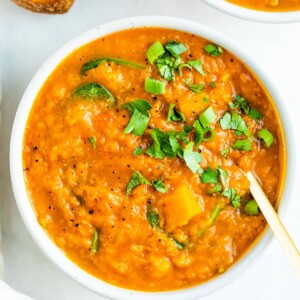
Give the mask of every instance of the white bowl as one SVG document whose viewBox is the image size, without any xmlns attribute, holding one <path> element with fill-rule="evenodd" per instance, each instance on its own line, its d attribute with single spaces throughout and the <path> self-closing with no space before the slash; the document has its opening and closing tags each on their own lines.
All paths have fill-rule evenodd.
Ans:
<svg viewBox="0 0 300 300">
<path fill-rule="evenodd" d="M 211 6 L 219 10 L 236 17 L 249 20 L 258 22 L 271 23 L 287 23 L 300 22 L 300 10 L 296 11 L 282 12 L 272 12 L 260 11 L 242 7 L 231 3 L 224 0 L 201 0 Z"/>
<path fill-rule="evenodd" d="M 137 27 L 154 27 L 173 28 L 198 35 L 224 47 L 233 53 L 250 67 L 268 90 L 276 105 L 281 117 L 286 137 L 288 152 L 287 170 L 284 189 L 280 206 L 280 214 L 286 208 L 291 194 L 293 181 L 295 173 L 297 147 L 295 141 L 294 126 L 286 107 L 284 99 L 277 89 L 277 85 L 273 84 L 269 77 L 245 50 L 240 49 L 235 42 L 229 40 L 222 34 L 200 24 L 186 20 L 169 17 L 151 16 L 145 16 L 119 20 L 101 25 L 81 34 L 52 55 L 43 65 L 36 74 L 28 86 L 20 103 L 15 119 L 12 132 L 10 150 L 10 167 L 12 183 L 15 196 L 20 213 L 28 230 L 37 244 L 47 257 L 69 276 L 94 292 L 112 299 L 120 299 L 125 300 L 130 299 L 149 300 L 154 298 L 158 300 L 166 299 L 181 300 L 198 299 L 221 288 L 231 282 L 253 263 L 264 250 L 271 237 L 271 233 L 268 229 L 263 236 L 247 254 L 223 274 L 203 284 L 190 288 L 175 291 L 154 293 L 134 291 L 116 287 L 94 277 L 81 269 L 64 255 L 62 251 L 55 245 L 39 224 L 29 200 L 24 182 L 22 163 L 22 149 L 23 137 L 27 119 L 36 96 L 43 84 L 61 60 L 77 48 L 93 40 L 117 31 Z"/>
</svg>

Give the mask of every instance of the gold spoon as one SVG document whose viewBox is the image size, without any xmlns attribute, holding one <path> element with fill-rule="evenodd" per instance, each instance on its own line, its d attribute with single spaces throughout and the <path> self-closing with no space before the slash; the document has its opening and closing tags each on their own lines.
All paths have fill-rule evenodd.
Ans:
<svg viewBox="0 0 300 300">
<path fill-rule="evenodd" d="M 250 190 L 258 205 L 261 211 L 278 241 L 281 246 L 289 259 L 291 263 L 300 276 L 300 254 L 298 250 L 281 221 L 278 215 L 269 201 L 261 187 L 256 179 L 252 173 L 253 172 L 248 172 L 247 177 L 250 183 Z"/>
</svg>

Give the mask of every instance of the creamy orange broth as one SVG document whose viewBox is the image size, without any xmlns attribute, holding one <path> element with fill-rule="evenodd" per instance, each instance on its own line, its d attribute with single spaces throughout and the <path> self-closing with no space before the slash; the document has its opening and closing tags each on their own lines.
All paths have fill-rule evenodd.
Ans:
<svg viewBox="0 0 300 300">
<path fill-rule="evenodd" d="M 42 87 L 35 101 L 25 129 L 23 152 L 24 175 L 29 196 L 40 224 L 53 240 L 73 262 L 91 274 L 117 286 L 146 291 L 164 291 L 180 289 L 201 283 L 227 270 L 249 248 L 264 229 L 266 222 L 261 214 L 254 216 L 246 215 L 243 208 L 249 191 L 249 184 L 245 176 L 246 171 L 251 170 L 256 173 L 270 201 L 275 205 L 280 193 L 284 168 L 283 164 L 285 152 L 280 122 L 276 111 L 264 89 L 242 62 L 226 50 L 220 57 L 213 57 L 202 50 L 209 42 L 200 37 L 179 31 L 157 28 L 128 29 L 96 40 L 74 51 L 60 63 Z M 216 131 L 216 136 L 210 141 L 201 143 L 199 150 L 204 158 L 200 164 L 203 169 L 220 167 L 229 173 L 228 185 L 236 190 L 242 198 L 242 206 L 235 210 L 228 199 L 220 193 L 207 194 L 213 185 L 203 183 L 198 174 L 193 174 L 181 158 L 156 159 L 144 154 L 134 157 L 133 152 L 139 144 L 144 150 L 152 144 L 149 134 L 154 127 L 164 131 L 183 130 L 183 122 L 166 122 L 170 102 L 174 104 L 184 114 L 189 125 L 210 105 L 218 117 L 210 126 Z M 202 60 L 205 76 L 184 67 L 182 75 L 176 74 L 175 81 L 168 82 L 165 95 L 155 96 L 145 92 L 144 83 L 146 77 L 161 79 L 156 67 L 147 61 L 145 54 L 150 45 L 157 41 L 163 43 L 172 40 L 180 41 L 189 49 L 180 56 L 184 62 L 198 58 Z M 252 142 L 252 151 L 248 152 L 231 149 L 226 159 L 219 153 L 239 139 L 233 130 L 222 130 L 218 121 L 228 109 L 228 104 L 237 95 L 243 95 L 253 108 L 264 114 L 263 120 L 256 122 L 246 115 L 241 114 L 253 136 L 261 128 L 266 128 L 274 135 L 274 143 L 269 149 L 259 141 Z M 143 98 L 152 104 L 148 127 L 142 137 L 122 133 L 130 118 L 129 111 L 121 108 L 121 104 Z M 105 86 L 115 97 L 118 103 L 109 107 L 105 101 L 76 99 L 72 95 L 73 91 L 84 82 L 97 82 Z M 81 76 L 80 69 L 86 61 L 105 56 L 122 58 L 145 66 L 144 71 L 109 62 L 103 63 Z M 162 194 L 149 185 L 139 185 L 126 197 L 125 190 L 135 170 L 150 181 L 162 178 L 169 192 Z M 160 216 L 160 229 L 150 227 L 146 214 L 148 208 L 156 209 Z M 193 93 L 184 82 L 189 77 L 196 83 L 203 82 L 207 85 L 201 94 Z M 95 227 L 99 232 L 99 250 L 94 255 L 90 253 Z M 214 223 L 209 224 L 208 220 L 217 202 L 223 208 Z M 95 150 L 89 141 L 89 137 L 96 137 Z M 195 200 L 186 211 L 187 197 Z M 179 249 L 174 240 L 184 245 L 184 249 Z M 216 88 L 210 86 L 211 80 L 216 82 Z M 209 98 L 209 102 L 202 101 L 204 97 Z"/>
<path fill-rule="evenodd" d="M 300 10 L 300 0 L 228 0 L 228 1 L 238 5 L 257 10 L 268 11 L 277 11 L 279 12 Z"/>
</svg>

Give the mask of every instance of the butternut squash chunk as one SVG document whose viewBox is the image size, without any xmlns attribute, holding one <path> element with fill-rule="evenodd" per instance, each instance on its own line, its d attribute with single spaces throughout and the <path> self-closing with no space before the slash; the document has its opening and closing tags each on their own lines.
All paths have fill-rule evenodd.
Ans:
<svg viewBox="0 0 300 300">
<path fill-rule="evenodd" d="M 200 205 L 198 204 L 196 196 L 188 184 L 184 183 L 178 186 L 175 190 L 168 194 L 163 198 L 164 206 L 164 210 L 166 222 L 167 230 L 171 231 L 177 227 L 185 225 L 194 217 L 202 212 Z"/>
</svg>

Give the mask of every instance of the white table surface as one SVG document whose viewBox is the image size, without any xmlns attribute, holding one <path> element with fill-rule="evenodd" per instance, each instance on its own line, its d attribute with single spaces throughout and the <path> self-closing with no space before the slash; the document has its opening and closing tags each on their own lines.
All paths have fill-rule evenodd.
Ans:
<svg viewBox="0 0 300 300">
<path fill-rule="evenodd" d="M 73 300 L 86 299 L 90 300 L 103 299 L 79 285 L 48 261 L 37 247 L 25 228 L 16 206 L 10 182 L 8 157 L 10 136 L 14 115 L 23 92 L 32 77 L 39 67 L 51 54 L 66 42 L 83 31 L 99 24 L 119 18 L 140 15 L 159 14 L 187 18 L 210 26 L 239 41 L 241 45 L 249 49 L 252 53 L 270 73 L 287 97 L 287 105 L 292 106 L 292 112 L 298 128 L 300 128 L 300 54 L 300 24 L 280 25 L 258 24 L 234 18 L 216 11 L 197 0 L 78 0 L 68 14 L 59 16 L 33 14 L 17 7 L 8 0 L 0 0 L 0 69 L 2 74 L 3 96 L 2 110 L 3 126 L 0 139 L 1 145 L 0 177 L 2 202 L 2 213 L 1 217 L 3 234 L 5 269 L 5 280 L 13 287 L 39 300 Z M 272 239 L 271 243 L 253 265 L 235 281 L 223 289 L 205 298 L 207 300 L 228 299 L 250 300 L 255 299 L 300 300 L 300 280 L 291 268 L 276 241 Z M 300 248 L 300 177 L 298 172 L 295 182 L 296 188 L 284 222 Z"/>
</svg>

